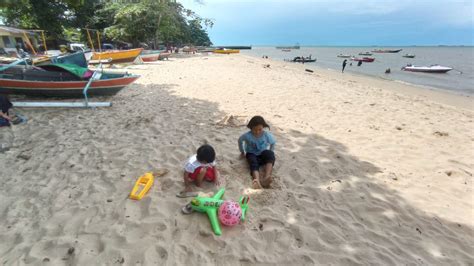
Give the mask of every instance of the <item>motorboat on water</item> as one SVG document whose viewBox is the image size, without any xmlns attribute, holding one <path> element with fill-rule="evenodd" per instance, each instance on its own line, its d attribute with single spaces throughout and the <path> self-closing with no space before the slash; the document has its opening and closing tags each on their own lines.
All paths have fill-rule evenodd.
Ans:
<svg viewBox="0 0 474 266">
<path fill-rule="evenodd" d="M 369 52 L 362 52 L 357 55 L 367 56 L 371 56 L 373 54 Z"/>
<path fill-rule="evenodd" d="M 342 58 L 349 58 L 353 56 L 345 54 L 344 54 L 341 54 L 337 55 L 337 57 Z"/>
<path fill-rule="evenodd" d="M 289 60 L 291 59 L 285 59 L 285 61 L 292 62 L 303 63 L 316 62 L 317 59 L 316 58 L 312 58 L 311 55 L 307 57 L 302 57 L 298 56 L 293 58 L 293 59 Z"/>
<path fill-rule="evenodd" d="M 372 62 L 376 59 L 375 58 L 371 57 L 366 57 L 360 58 L 352 57 L 351 60 L 352 61 L 370 62 Z"/>
<path fill-rule="evenodd" d="M 413 54 L 406 54 L 401 57 L 410 58 L 415 58 L 415 55 Z"/>
<path fill-rule="evenodd" d="M 406 66 L 401 68 L 403 69 L 401 70 L 415 72 L 434 73 L 445 73 L 453 69 L 453 68 L 439 65 L 423 66 L 417 66 L 409 64 Z"/>
</svg>

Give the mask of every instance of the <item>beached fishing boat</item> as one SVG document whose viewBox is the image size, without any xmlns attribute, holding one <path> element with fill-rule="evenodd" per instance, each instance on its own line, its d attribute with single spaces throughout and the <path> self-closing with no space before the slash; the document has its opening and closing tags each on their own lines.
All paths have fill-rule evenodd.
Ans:
<svg viewBox="0 0 474 266">
<path fill-rule="evenodd" d="M 371 56 L 373 54 L 369 52 L 362 52 L 357 55 L 367 56 Z"/>
<path fill-rule="evenodd" d="M 425 66 L 417 66 L 409 64 L 408 66 L 402 67 L 402 70 L 407 71 L 415 72 L 434 73 L 445 73 L 453 69 L 454 68 L 437 65 Z"/>
<path fill-rule="evenodd" d="M 415 58 L 415 55 L 413 54 L 406 54 L 401 57 L 410 58 Z"/>
<path fill-rule="evenodd" d="M 65 64 L 52 64 L 37 67 L 35 66 L 19 66 L 11 67 L 0 72 L 0 93 L 43 96 L 48 97 L 65 97 L 72 98 L 83 97 L 83 90 L 94 72 L 87 69 L 75 65 Z M 99 78 L 91 82 L 88 92 L 88 96 L 103 95 L 111 95 L 115 94 L 126 86 L 134 82 L 139 76 L 126 73 L 101 73 Z"/>
<path fill-rule="evenodd" d="M 143 62 L 150 62 L 157 61 L 159 59 L 159 55 L 161 54 L 157 53 L 155 54 L 141 54 L 140 57 L 141 58 Z"/>
<path fill-rule="evenodd" d="M 403 50 L 401 49 L 375 49 L 377 50 L 372 50 L 373 53 L 397 53 Z"/>
<path fill-rule="evenodd" d="M 352 61 L 370 62 L 372 62 L 376 59 L 375 58 L 369 57 L 358 58 L 352 57 L 351 60 Z"/>
<path fill-rule="evenodd" d="M 342 58 L 349 58 L 353 56 L 345 54 L 344 54 L 341 54 L 337 55 L 337 57 Z"/>
<path fill-rule="evenodd" d="M 240 51 L 241 50 L 231 49 L 227 49 L 223 48 L 221 49 L 217 49 L 213 51 L 214 53 L 223 54 L 230 54 L 239 53 Z"/>
<path fill-rule="evenodd" d="M 101 52 L 93 52 L 91 59 L 92 60 L 98 60 L 111 59 L 113 60 L 109 63 L 129 63 L 134 61 L 140 54 L 143 49 L 144 48 L 135 48 L 137 49 L 123 50 L 113 50 Z"/>
<path fill-rule="evenodd" d="M 145 62 L 150 62 L 159 60 L 160 53 L 164 52 L 166 50 L 142 50 L 140 54 L 140 58 Z"/>
<path fill-rule="evenodd" d="M 74 52 L 76 53 L 71 53 L 63 54 L 56 56 L 51 56 L 44 60 L 38 61 L 33 60 L 33 64 L 37 66 L 50 64 L 53 63 L 72 64 L 77 65 L 84 68 L 87 68 L 88 64 L 84 53 L 82 52 Z"/>
</svg>

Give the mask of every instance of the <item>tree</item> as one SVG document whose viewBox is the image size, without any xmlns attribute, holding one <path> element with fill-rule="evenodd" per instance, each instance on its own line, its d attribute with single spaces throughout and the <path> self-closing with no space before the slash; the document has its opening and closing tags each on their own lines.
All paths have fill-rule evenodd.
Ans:
<svg viewBox="0 0 474 266">
<path fill-rule="evenodd" d="M 211 44 L 205 28 L 213 27 L 213 21 L 201 18 L 191 10 L 185 8 L 178 2 L 171 0 L 151 0 L 131 1 L 125 4 L 114 1 L 94 0 L 0 0 L 0 16 L 6 24 L 16 27 L 30 29 L 44 29 L 51 39 L 57 40 L 66 37 L 70 40 L 86 40 L 84 30 L 81 35 L 79 31 L 84 28 L 91 28 L 105 31 L 107 38 L 117 41 L 124 41 L 137 46 L 141 43 L 151 44 L 154 48 L 160 43 L 189 44 L 202 45 Z"/>
</svg>

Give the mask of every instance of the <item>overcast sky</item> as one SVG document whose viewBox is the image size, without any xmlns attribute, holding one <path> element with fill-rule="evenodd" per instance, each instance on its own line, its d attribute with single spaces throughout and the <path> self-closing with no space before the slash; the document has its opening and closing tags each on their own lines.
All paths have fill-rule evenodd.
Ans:
<svg viewBox="0 0 474 266">
<path fill-rule="evenodd" d="M 216 45 L 278 45 L 298 43 L 302 45 L 395 45 L 474 45 L 474 6 L 472 0 L 355 0 L 244 0 L 240 1 L 224 0 L 179 0 L 185 8 L 191 9 L 201 16 L 215 20 L 215 26 L 208 31 L 212 42 Z"/>
</svg>

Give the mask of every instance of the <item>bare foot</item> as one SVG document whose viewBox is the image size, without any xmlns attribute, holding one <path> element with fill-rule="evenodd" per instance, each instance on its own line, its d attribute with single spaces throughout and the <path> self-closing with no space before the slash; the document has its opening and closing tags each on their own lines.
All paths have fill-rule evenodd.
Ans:
<svg viewBox="0 0 474 266">
<path fill-rule="evenodd" d="M 260 183 L 257 179 L 253 179 L 255 180 L 252 180 L 252 188 L 255 189 L 262 189 L 262 187 Z"/>
<path fill-rule="evenodd" d="M 269 188 L 273 180 L 271 176 L 265 179 L 262 179 L 260 182 L 263 188 Z"/>
</svg>

